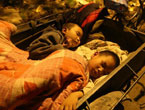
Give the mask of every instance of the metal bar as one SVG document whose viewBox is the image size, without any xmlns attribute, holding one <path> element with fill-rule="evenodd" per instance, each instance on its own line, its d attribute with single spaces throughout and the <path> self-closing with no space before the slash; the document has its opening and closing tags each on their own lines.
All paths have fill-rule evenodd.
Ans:
<svg viewBox="0 0 145 110">
<path fill-rule="evenodd" d="M 90 106 L 87 100 L 85 101 L 88 108 L 86 109 L 91 110 L 90 107 Z"/>
<path fill-rule="evenodd" d="M 135 85 L 142 77 L 145 73 L 145 70 L 136 80 L 131 86 L 122 96 L 116 104 L 114 104 L 114 106 L 109 110 L 114 110 L 114 108 L 118 105 L 119 101 L 120 103 L 121 101 L 131 90 Z"/>
<path fill-rule="evenodd" d="M 37 32 L 32 35 L 31 35 L 28 37 L 24 38 L 24 39 L 19 41 L 13 44 L 17 45 L 16 46 L 23 42 L 27 40 L 40 33 L 44 31 L 44 29 L 42 29 L 42 30 Z"/>
<path fill-rule="evenodd" d="M 23 42 L 27 40 L 40 33 L 44 31 L 43 30 L 46 28 L 42 29 L 42 30 L 35 33 L 34 34 L 27 37 L 13 44 L 18 45 Z M 52 19 L 54 20 L 49 20 L 49 22 L 45 23 L 45 24 L 50 23 L 56 21 L 56 19 Z M 44 24 L 40 24 L 36 26 L 39 27 L 42 25 L 44 25 Z M 19 33 L 19 32 L 18 31 L 18 33 Z"/>
<path fill-rule="evenodd" d="M 15 36 L 15 35 L 28 30 L 33 29 L 27 22 L 27 25 L 26 25 L 22 27 L 19 26 L 17 31 L 12 35 Z M 48 21 L 44 23 L 36 24 L 36 27 L 34 28 L 37 28 L 46 24 L 51 23 L 57 20 L 56 19 L 56 18 L 53 19 Z M 24 27 L 25 27 L 25 28 L 24 29 Z"/>
<path fill-rule="evenodd" d="M 135 32 L 140 34 L 145 35 L 145 33 L 134 29 L 132 28 L 130 28 L 131 30 Z"/>
<path fill-rule="evenodd" d="M 59 15 L 57 14 L 50 14 L 52 15 L 45 16 L 38 19 L 33 20 L 35 21 L 38 21 L 44 19 L 54 16 Z M 17 25 L 17 27 L 18 27 L 29 24 L 30 22 L 31 24 L 31 20 L 29 21 L 28 22 Z"/>
<path fill-rule="evenodd" d="M 138 78 L 138 76 L 134 70 L 127 64 L 125 65 L 131 70 L 134 75 Z"/>
</svg>

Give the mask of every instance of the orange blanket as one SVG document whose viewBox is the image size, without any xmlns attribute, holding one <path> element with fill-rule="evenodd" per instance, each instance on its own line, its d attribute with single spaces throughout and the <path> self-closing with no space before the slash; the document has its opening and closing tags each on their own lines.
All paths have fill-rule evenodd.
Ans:
<svg viewBox="0 0 145 110">
<path fill-rule="evenodd" d="M 0 21 L 0 110 L 2 110 L 8 108 L 11 110 L 21 108 L 25 109 L 34 110 L 34 109 L 43 110 L 50 110 L 52 109 L 57 110 L 64 100 L 71 92 L 76 91 L 81 89 L 85 86 L 87 82 L 86 71 L 86 67 L 87 63 L 86 62 L 82 57 L 71 51 L 67 50 L 59 50 L 53 53 L 44 59 L 42 60 L 28 60 L 28 52 L 18 49 L 10 40 L 10 36 L 12 31 L 17 30 L 15 26 L 9 23 L 4 21 Z M 23 107 L 25 106 L 26 108 Z"/>
</svg>

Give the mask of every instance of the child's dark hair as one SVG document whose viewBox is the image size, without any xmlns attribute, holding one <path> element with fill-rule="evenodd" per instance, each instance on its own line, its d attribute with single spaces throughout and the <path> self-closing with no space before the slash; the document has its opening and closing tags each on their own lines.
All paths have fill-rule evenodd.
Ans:
<svg viewBox="0 0 145 110">
<path fill-rule="evenodd" d="M 62 27 L 63 28 L 61 29 L 66 28 L 70 29 L 76 25 L 78 24 L 73 23 L 67 23 L 63 25 Z M 79 26 L 80 25 L 78 25 L 78 26 Z"/>
<path fill-rule="evenodd" d="M 113 57 L 116 62 L 115 67 L 116 67 L 120 64 L 120 60 L 118 56 L 118 55 L 113 52 L 108 50 L 106 50 L 99 52 L 100 55 L 104 55 L 109 56 L 109 55 Z"/>
</svg>

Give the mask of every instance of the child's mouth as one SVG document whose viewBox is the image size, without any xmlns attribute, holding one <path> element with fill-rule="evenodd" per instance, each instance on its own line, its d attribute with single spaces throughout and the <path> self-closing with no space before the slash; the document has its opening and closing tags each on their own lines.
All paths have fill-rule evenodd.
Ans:
<svg viewBox="0 0 145 110">
<path fill-rule="evenodd" d="M 65 39 L 63 43 L 63 46 L 67 48 L 69 48 L 69 43 L 67 39 Z"/>
<path fill-rule="evenodd" d="M 94 78 L 97 78 L 101 76 L 101 73 L 97 71 L 93 70 L 92 71 L 92 76 L 93 74 Z"/>
<path fill-rule="evenodd" d="M 68 44 L 67 38 L 66 40 L 65 38 L 64 44 Z"/>
</svg>

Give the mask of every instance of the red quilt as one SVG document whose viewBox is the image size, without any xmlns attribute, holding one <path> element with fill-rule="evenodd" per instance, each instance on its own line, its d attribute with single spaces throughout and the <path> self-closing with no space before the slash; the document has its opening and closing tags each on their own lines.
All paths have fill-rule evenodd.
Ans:
<svg viewBox="0 0 145 110">
<path fill-rule="evenodd" d="M 53 53 L 43 60 L 28 60 L 28 52 L 18 49 L 10 40 L 10 36 L 12 32 L 16 30 L 16 28 L 14 25 L 4 21 L 0 21 L 0 110 L 5 110 L 7 107 L 10 110 L 16 109 L 20 110 L 20 108 L 26 110 L 26 109 L 31 110 L 58 110 L 59 107 L 64 100 L 71 92 L 76 91 L 81 89 L 85 86 L 87 82 L 86 71 L 86 62 L 82 57 L 71 51 L 67 50 L 60 50 Z"/>
</svg>

